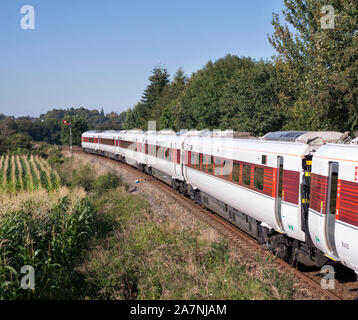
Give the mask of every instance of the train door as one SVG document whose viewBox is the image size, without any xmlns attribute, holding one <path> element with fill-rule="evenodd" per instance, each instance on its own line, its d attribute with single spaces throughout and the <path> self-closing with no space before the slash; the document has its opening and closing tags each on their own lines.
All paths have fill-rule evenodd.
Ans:
<svg viewBox="0 0 358 320">
<path fill-rule="evenodd" d="M 181 147 L 181 153 L 180 151 L 181 157 L 181 162 L 180 160 L 181 166 L 181 174 L 186 180 L 186 171 L 184 171 L 187 165 L 188 158 L 187 158 L 186 154 L 188 154 L 188 151 L 185 151 L 184 146 L 185 145 L 184 142 L 185 142 L 184 139 L 183 139 Z"/>
<path fill-rule="evenodd" d="M 327 203 L 326 214 L 325 233 L 328 245 L 328 249 L 329 248 L 333 255 L 338 256 L 335 243 L 335 229 L 336 211 L 336 207 L 338 184 L 338 167 L 339 167 L 337 162 L 329 162 L 329 178 L 328 182 Z"/>
<path fill-rule="evenodd" d="M 181 172 L 182 170 L 180 165 L 177 164 L 180 163 L 180 158 L 178 162 L 177 156 L 178 158 L 178 154 L 177 151 L 179 147 L 179 143 L 178 142 L 174 142 L 176 143 L 173 143 L 172 152 L 172 160 L 174 163 L 174 169 L 176 177 L 177 177 L 181 176 L 182 172 Z"/>
<path fill-rule="evenodd" d="M 99 134 L 96 134 L 94 139 L 95 143 L 95 150 L 96 152 L 99 148 Z"/>
<path fill-rule="evenodd" d="M 277 178 L 276 182 L 277 188 L 276 187 L 275 207 L 276 221 L 278 222 L 279 226 L 282 230 L 284 230 L 282 222 L 281 210 L 282 200 L 283 180 L 283 160 L 284 160 L 282 156 L 278 156 L 277 159 Z"/>
</svg>

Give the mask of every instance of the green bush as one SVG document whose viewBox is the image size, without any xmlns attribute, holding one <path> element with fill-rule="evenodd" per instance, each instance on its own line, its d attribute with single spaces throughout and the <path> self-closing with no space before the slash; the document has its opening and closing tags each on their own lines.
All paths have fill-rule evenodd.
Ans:
<svg viewBox="0 0 358 320">
<path fill-rule="evenodd" d="M 92 190 L 94 182 L 96 178 L 96 174 L 89 164 L 79 165 L 79 166 L 74 163 L 73 158 L 65 158 L 63 163 L 55 166 L 56 170 L 58 173 L 60 178 L 61 184 L 67 186 L 71 188 L 77 187 L 81 187 L 88 191 Z"/>
<path fill-rule="evenodd" d="M 63 156 L 60 148 L 58 147 L 54 148 L 49 152 L 47 159 L 48 164 L 52 167 L 63 164 L 64 162 Z"/>
<path fill-rule="evenodd" d="M 107 174 L 100 176 L 95 180 L 93 190 L 100 195 L 112 189 L 114 189 L 119 186 L 123 184 L 122 179 L 116 172 L 112 171 L 113 172 L 108 172 Z"/>
<path fill-rule="evenodd" d="M 95 180 L 95 172 L 88 163 L 84 165 L 81 165 L 78 169 L 74 169 L 72 172 L 72 180 L 70 184 L 71 187 L 75 187 L 79 186 L 83 187 L 86 191 L 88 191 L 92 190 Z"/>
</svg>

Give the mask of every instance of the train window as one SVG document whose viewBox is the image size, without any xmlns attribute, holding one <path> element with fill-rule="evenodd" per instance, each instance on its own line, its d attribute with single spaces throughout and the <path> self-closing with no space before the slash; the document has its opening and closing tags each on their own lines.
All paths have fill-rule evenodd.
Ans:
<svg viewBox="0 0 358 320">
<path fill-rule="evenodd" d="M 232 176 L 232 180 L 236 182 L 239 182 L 240 168 L 240 164 L 235 162 L 233 163 Z"/>
<path fill-rule="evenodd" d="M 284 160 L 281 160 L 279 167 L 279 184 L 278 193 L 278 197 L 282 199 L 283 182 L 283 165 L 282 161 Z"/>
<path fill-rule="evenodd" d="M 195 158 L 194 166 L 197 170 L 199 166 L 200 169 L 200 164 L 198 162 L 199 158 L 198 160 L 198 153 L 193 154 L 195 155 L 194 159 Z"/>
<path fill-rule="evenodd" d="M 254 183 L 254 187 L 259 190 L 263 190 L 264 182 L 264 170 L 263 168 L 255 167 Z"/>
<path fill-rule="evenodd" d="M 191 153 L 191 158 L 192 162 L 191 163 L 193 168 L 195 168 L 199 170 L 200 168 L 200 162 L 199 153 L 193 152 Z"/>
<path fill-rule="evenodd" d="M 191 167 L 195 167 L 195 153 L 193 152 L 191 152 L 191 163 L 190 161 Z"/>
<path fill-rule="evenodd" d="M 171 159 L 169 157 L 169 148 L 166 148 L 165 153 L 165 159 L 167 160 Z"/>
<path fill-rule="evenodd" d="M 261 164 L 266 165 L 267 163 L 267 156 L 266 155 L 262 155 L 262 157 Z"/>
<path fill-rule="evenodd" d="M 149 154 L 154 157 L 156 157 L 156 146 L 154 145 L 149 145 Z"/>
<path fill-rule="evenodd" d="M 216 157 L 215 158 L 215 170 L 214 174 L 218 176 L 221 176 L 222 174 L 222 169 L 224 161 L 223 159 Z"/>
<path fill-rule="evenodd" d="M 336 211 L 336 205 L 337 193 L 338 177 L 338 173 L 336 172 L 332 172 L 331 183 L 330 203 L 329 213 L 333 214 L 334 215 Z"/>
<path fill-rule="evenodd" d="M 208 170 L 208 173 L 213 173 L 214 159 L 214 157 L 212 156 L 208 156 L 208 162 L 207 166 Z"/>
<path fill-rule="evenodd" d="M 223 166 L 223 170 L 222 172 L 223 178 L 228 179 L 230 179 L 230 175 L 232 171 L 232 161 L 230 160 L 224 160 Z"/>
<path fill-rule="evenodd" d="M 208 172 L 207 171 L 207 167 L 209 156 L 205 155 L 202 155 L 203 159 L 202 164 L 202 171 Z"/>
<path fill-rule="evenodd" d="M 243 175 L 242 180 L 244 185 L 250 186 L 251 174 L 251 166 L 249 165 L 243 165 Z"/>
<path fill-rule="evenodd" d="M 203 155 L 201 152 L 199 155 L 199 168 L 197 169 L 202 170 L 203 159 Z"/>
</svg>

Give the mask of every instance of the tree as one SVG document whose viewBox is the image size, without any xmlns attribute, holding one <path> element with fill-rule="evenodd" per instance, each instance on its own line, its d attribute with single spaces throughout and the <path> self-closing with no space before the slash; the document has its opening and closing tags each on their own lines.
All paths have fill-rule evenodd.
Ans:
<svg viewBox="0 0 358 320">
<path fill-rule="evenodd" d="M 227 83 L 223 89 L 223 94 L 220 103 L 222 117 L 220 120 L 220 129 L 232 129 L 236 131 L 241 131 L 250 132 L 256 135 L 262 135 L 268 132 L 273 131 L 280 130 L 286 121 L 285 112 L 280 108 L 277 92 L 278 85 L 275 67 L 271 63 L 247 61 L 242 68 L 237 68 L 232 77 Z"/>
<path fill-rule="evenodd" d="M 157 66 L 153 68 L 152 74 L 149 78 L 150 83 L 144 91 L 142 97 L 141 102 L 149 108 L 153 108 L 154 105 L 156 101 L 160 96 L 165 87 L 167 86 L 170 80 L 169 79 L 169 75 L 166 68 L 164 67 Z"/>
<path fill-rule="evenodd" d="M 285 101 L 290 103 L 283 106 L 291 113 L 293 121 L 288 127 L 295 128 L 295 111 L 293 107 L 297 101 L 311 107 L 314 110 L 307 113 L 307 120 L 315 129 L 344 131 L 348 129 L 355 130 L 358 124 L 356 81 L 357 81 L 357 42 L 358 20 L 358 0 L 347 0 L 343 1 L 337 0 L 284 0 L 285 8 L 283 12 L 285 19 L 288 24 L 282 25 L 277 14 L 273 15 L 272 23 L 275 31 L 269 38 L 269 40 L 278 53 L 276 60 L 278 68 L 291 87 L 289 91 L 285 91 Z M 326 13 L 321 11 L 326 4 L 334 7 L 334 29 L 322 28 L 321 21 Z"/>
<path fill-rule="evenodd" d="M 159 123 L 159 129 L 171 129 L 177 131 L 180 129 L 177 127 L 176 118 L 178 107 L 178 101 L 177 99 L 173 99 L 162 111 L 160 116 Z"/>
<path fill-rule="evenodd" d="M 195 73 L 186 84 L 185 92 L 181 95 L 178 109 L 177 126 L 182 129 L 192 129 L 190 128 L 203 129 L 207 128 L 210 129 L 219 128 L 223 110 L 220 105 L 220 100 L 223 94 L 223 90 L 232 77 L 236 69 L 241 68 L 253 62 L 248 58 L 241 58 L 232 55 L 228 55 L 223 58 L 215 62 L 209 61 L 204 68 Z"/>
<path fill-rule="evenodd" d="M 150 82 L 144 91 L 142 95 L 141 101 L 135 105 L 132 109 L 128 110 L 126 116 L 123 126 L 124 128 L 129 129 L 137 128 L 142 129 L 147 129 L 147 122 L 150 120 L 157 120 L 159 119 L 164 97 L 165 97 L 166 89 L 170 80 L 169 79 L 169 75 L 167 71 L 164 67 L 157 66 L 153 69 L 152 74 L 149 78 Z"/>
<path fill-rule="evenodd" d="M 14 151 L 18 149 L 25 149 L 30 150 L 32 146 L 32 140 L 30 136 L 25 134 L 19 133 L 18 134 L 12 135 L 12 136 L 8 138 L 9 148 L 9 150 Z"/>
<path fill-rule="evenodd" d="M 188 79 L 184 72 L 182 68 L 179 68 L 175 74 L 172 82 L 164 88 L 161 95 L 157 100 L 154 109 L 151 114 L 151 119 L 159 121 L 159 129 L 169 129 L 178 130 L 178 127 L 176 121 L 178 115 L 177 111 L 179 97 L 184 93 Z"/>
</svg>

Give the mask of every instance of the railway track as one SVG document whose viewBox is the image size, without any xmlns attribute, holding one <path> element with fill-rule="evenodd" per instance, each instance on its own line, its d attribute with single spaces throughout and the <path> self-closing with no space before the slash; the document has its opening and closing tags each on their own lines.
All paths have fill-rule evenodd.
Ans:
<svg viewBox="0 0 358 320">
<path fill-rule="evenodd" d="M 195 202 L 174 190 L 168 185 L 154 177 L 151 177 L 129 165 L 100 155 L 91 154 L 90 156 L 95 157 L 123 168 L 133 173 L 143 181 L 152 185 L 169 195 L 176 200 L 187 210 L 192 214 L 216 230 L 222 235 L 225 235 L 226 239 L 230 240 L 229 243 L 234 247 L 238 247 L 247 251 L 259 251 L 263 253 L 267 253 L 257 241 L 252 237 L 215 213 L 195 203 Z M 292 274 L 304 283 L 320 297 L 325 300 L 350 300 L 354 298 L 357 288 L 356 282 L 348 281 L 344 283 L 335 280 L 335 288 L 339 287 L 339 290 L 323 289 L 321 285 L 322 276 L 319 270 L 302 271 L 293 267 L 281 259 L 270 254 L 278 265 L 281 271 Z M 79 149 L 75 149 L 73 153 L 89 155 Z M 350 272 L 350 269 L 342 271 Z"/>
</svg>

